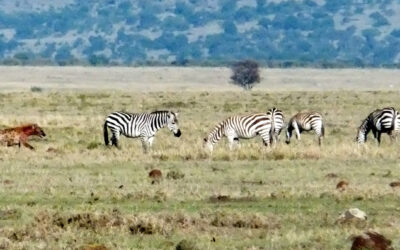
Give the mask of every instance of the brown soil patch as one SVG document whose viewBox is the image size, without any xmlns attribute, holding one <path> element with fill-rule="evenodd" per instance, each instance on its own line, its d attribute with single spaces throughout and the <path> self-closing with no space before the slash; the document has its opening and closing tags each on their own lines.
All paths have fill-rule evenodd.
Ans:
<svg viewBox="0 0 400 250">
<path fill-rule="evenodd" d="M 247 215 L 239 214 L 233 214 L 215 213 L 211 222 L 211 225 L 218 227 L 229 227 L 242 228 L 263 229 L 267 229 L 269 230 L 278 229 L 282 226 L 277 219 L 273 217 L 266 217 L 252 214 Z"/>
<path fill-rule="evenodd" d="M 14 183 L 13 181 L 7 179 L 3 181 L 3 184 L 8 185 L 10 185 Z"/>
<path fill-rule="evenodd" d="M 81 250 L 108 250 L 108 248 L 103 245 L 95 244 L 91 245 L 88 245 L 81 247 Z"/>
<path fill-rule="evenodd" d="M 211 196 L 210 199 L 211 202 L 246 202 L 257 201 L 257 198 L 253 197 L 253 196 L 235 197 L 231 197 L 227 195 L 219 195 L 215 196 Z"/>
<path fill-rule="evenodd" d="M 328 174 L 324 176 L 327 178 L 336 178 L 339 176 L 337 174 L 333 173 L 328 173 Z"/>
</svg>

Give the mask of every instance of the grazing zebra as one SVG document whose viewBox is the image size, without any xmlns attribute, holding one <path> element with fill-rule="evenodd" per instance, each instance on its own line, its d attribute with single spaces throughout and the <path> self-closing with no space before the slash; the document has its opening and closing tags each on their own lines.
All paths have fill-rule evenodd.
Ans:
<svg viewBox="0 0 400 250">
<path fill-rule="evenodd" d="M 381 138 L 381 133 L 387 133 L 392 140 L 396 138 L 396 134 L 400 131 L 400 116 L 399 112 L 392 107 L 386 107 L 388 108 L 378 109 L 369 114 L 368 116 L 362 123 L 358 129 L 356 140 L 359 144 L 364 143 L 367 139 L 368 134 L 371 130 L 379 145 L 380 144 Z"/>
<path fill-rule="evenodd" d="M 273 136 L 272 134 L 271 140 L 271 144 L 278 142 L 279 136 L 284 126 L 284 116 L 281 110 L 279 110 L 274 107 L 267 111 L 267 116 L 269 116 L 271 121 L 271 129 Z"/>
<path fill-rule="evenodd" d="M 214 128 L 204 140 L 205 146 L 211 151 L 213 151 L 213 146 L 224 136 L 228 137 L 229 144 L 229 148 L 232 149 L 235 142 L 239 144 L 239 139 L 249 139 L 254 137 L 257 135 L 261 136 L 265 145 L 269 146 L 271 142 L 272 133 L 271 126 L 271 120 L 269 116 L 265 113 L 260 113 L 258 114 L 252 114 L 240 116 L 232 116 L 221 122 Z"/>
<path fill-rule="evenodd" d="M 115 112 L 110 114 L 106 119 L 104 125 L 104 140 L 106 145 L 109 145 L 108 128 L 111 130 L 112 134 L 111 141 L 114 146 L 118 147 L 118 141 L 121 134 L 125 135 L 126 137 L 135 138 L 139 137 L 141 139 L 144 151 L 147 152 L 147 149 L 151 147 L 155 135 L 158 130 L 164 127 L 166 127 L 173 132 L 176 137 L 181 137 L 181 132 L 179 127 L 176 113 L 169 111 L 156 111 L 151 113 L 137 113 Z"/>
<path fill-rule="evenodd" d="M 296 136 L 299 141 L 300 139 L 300 135 L 303 131 L 307 131 L 314 130 L 318 137 L 318 142 L 320 146 L 322 143 L 322 139 L 324 136 L 324 126 L 322 117 L 319 113 L 315 112 L 300 112 L 291 118 L 289 122 L 287 127 L 286 142 L 288 144 L 290 143 L 290 139 L 292 135 L 293 130 L 295 130 Z"/>
</svg>

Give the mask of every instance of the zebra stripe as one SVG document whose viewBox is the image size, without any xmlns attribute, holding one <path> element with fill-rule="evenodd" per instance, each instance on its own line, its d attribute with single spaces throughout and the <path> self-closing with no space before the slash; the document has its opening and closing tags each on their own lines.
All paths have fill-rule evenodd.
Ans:
<svg viewBox="0 0 400 250">
<path fill-rule="evenodd" d="M 292 135 L 293 130 L 295 130 L 296 136 L 299 141 L 301 139 L 300 134 L 304 131 L 309 131 L 314 130 L 316 134 L 318 137 L 318 142 L 320 146 L 322 143 L 322 139 L 324 136 L 325 130 L 324 132 L 324 127 L 323 120 L 321 114 L 320 114 L 316 112 L 302 112 L 297 114 L 291 118 L 288 124 L 286 137 L 286 143 L 288 144 L 290 143 L 290 139 Z"/>
<path fill-rule="evenodd" d="M 224 135 L 228 138 L 230 150 L 231 148 L 232 150 L 234 142 L 238 143 L 240 139 L 249 139 L 254 137 L 257 135 L 261 136 L 265 145 L 268 146 L 270 145 L 270 140 L 271 120 L 269 116 L 265 113 L 261 113 L 257 114 L 252 114 L 240 116 L 232 116 L 221 122 L 212 130 L 206 138 L 204 138 L 205 144 L 212 152 L 214 146 Z"/>
<path fill-rule="evenodd" d="M 399 112 L 392 107 L 387 107 L 382 109 L 378 109 L 369 114 L 367 118 L 363 120 L 363 121 L 358 130 L 356 141 L 361 144 L 367 141 L 367 137 L 368 133 L 372 130 L 374 137 L 380 145 L 381 140 L 381 133 L 387 133 L 393 141 L 396 137 L 396 136 L 400 129 L 400 116 Z"/>
<path fill-rule="evenodd" d="M 274 107 L 267 111 L 267 116 L 269 116 L 271 121 L 271 134 L 270 132 L 271 140 L 271 144 L 272 144 L 278 141 L 279 137 L 280 134 L 284 126 L 284 116 L 282 111 L 277 109 Z"/>
<path fill-rule="evenodd" d="M 118 147 L 119 138 L 121 134 L 130 138 L 140 138 L 145 152 L 152 144 L 156 133 L 160 128 L 166 127 L 173 132 L 176 137 L 180 137 L 181 133 L 178 123 L 177 116 L 174 112 L 168 111 L 156 111 L 151 113 L 137 113 L 115 112 L 108 115 L 104 124 L 104 136 L 105 144 L 109 146 L 108 130 L 109 128 L 112 134 L 111 141 L 113 145 Z"/>
</svg>

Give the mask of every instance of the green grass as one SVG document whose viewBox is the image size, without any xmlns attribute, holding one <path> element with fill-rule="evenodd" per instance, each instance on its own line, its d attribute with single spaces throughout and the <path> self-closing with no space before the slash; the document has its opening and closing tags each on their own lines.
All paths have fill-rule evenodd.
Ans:
<svg viewBox="0 0 400 250">
<path fill-rule="evenodd" d="M 357 147 L 354 140 L 359 123 L 375 108 L 396 105 L 399 92 L 284 92 L 280 93 L 248 92 L 213 93 L 209 92 L 152 93 L 87 92 L 42 92 L 0 93 L 0 128 L 30 122 L 38 122 L 49 136 L 46 140 L 32 139 L 31 144 L 37 149 L 0 148 L 0 246 L 11 249 L 54 249 L 77 248 L 92 244 L 100 244 L 112 249 L 173 249 L 182 239 L 187 239 L 200 249 L 345 249 L 351 246 L 350 236 L 371 229 L 383 234 L 394 242 L 395 249 L 400 247 L 399 188 L 390 188 L 389 183 L 400 180 L 399 143 L 391 144 L 385 134 L 380 148 L 371 138 L 365 147 Z M 315 135 L 303 133 L 302 141 L 294 141 L 289 145 L 283 144 L 284 134 L 277 146 L 271 149 L 265 148 L 259 138 L 241 141 L 241 148 L 230 152 L 224 139 L 217 146 L 212 156 L 202 148 L 202 140 L 217 122 L 230 115 L 264 111 L 274 106 L 283 110 L 287 119 L 300 110 L 315 110 L 324 114 L 327 132 L 323 147 L 319 149 Z M 172 109 L 180 112 L 181 139 L 176 138 L 167 130 L 160 131 L 149 154 L 143 155 L 140 140 L 121 138 L 122 150 L 106 148 L 103 144 L 102 127 L 105 116 L 115 110 L 153 111 L 158 109 Z M 355 206 L 368 214 L 367 223 L 341 226 L 335 222 L 340 213 Z M 151 169 L 161 169 L 164 178 L 154 185 L 147 174 Z M 351 183 L 345 191 L 336 190 L 336 185 L 341 179 Z M 335 172 L 336 178 L 326 176 Z M 50 147 L 56 152 L 46 152 Z"/>
</svg>

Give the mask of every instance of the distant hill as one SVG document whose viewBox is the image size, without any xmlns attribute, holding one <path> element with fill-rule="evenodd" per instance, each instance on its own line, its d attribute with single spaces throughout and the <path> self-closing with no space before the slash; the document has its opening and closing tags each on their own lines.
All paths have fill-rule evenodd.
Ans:
<svg viewBox="0 0 400 250">
<path fill-rule="evenodd" d="M 288 66 L 304 65 L 387 66 L 400 65 L 400 2 L 393 0 L 306 0 L 302 1 L 258 0 L 132 0 L 85 0 L 0 0 L 0 61 L 4 64 L 64 64 L 87 63 L 95 65 L 122 64 L 126 65 L 145 64 L 220 64 L 246 58 L 251 58 L 271 65 Z"/>
</svg>

